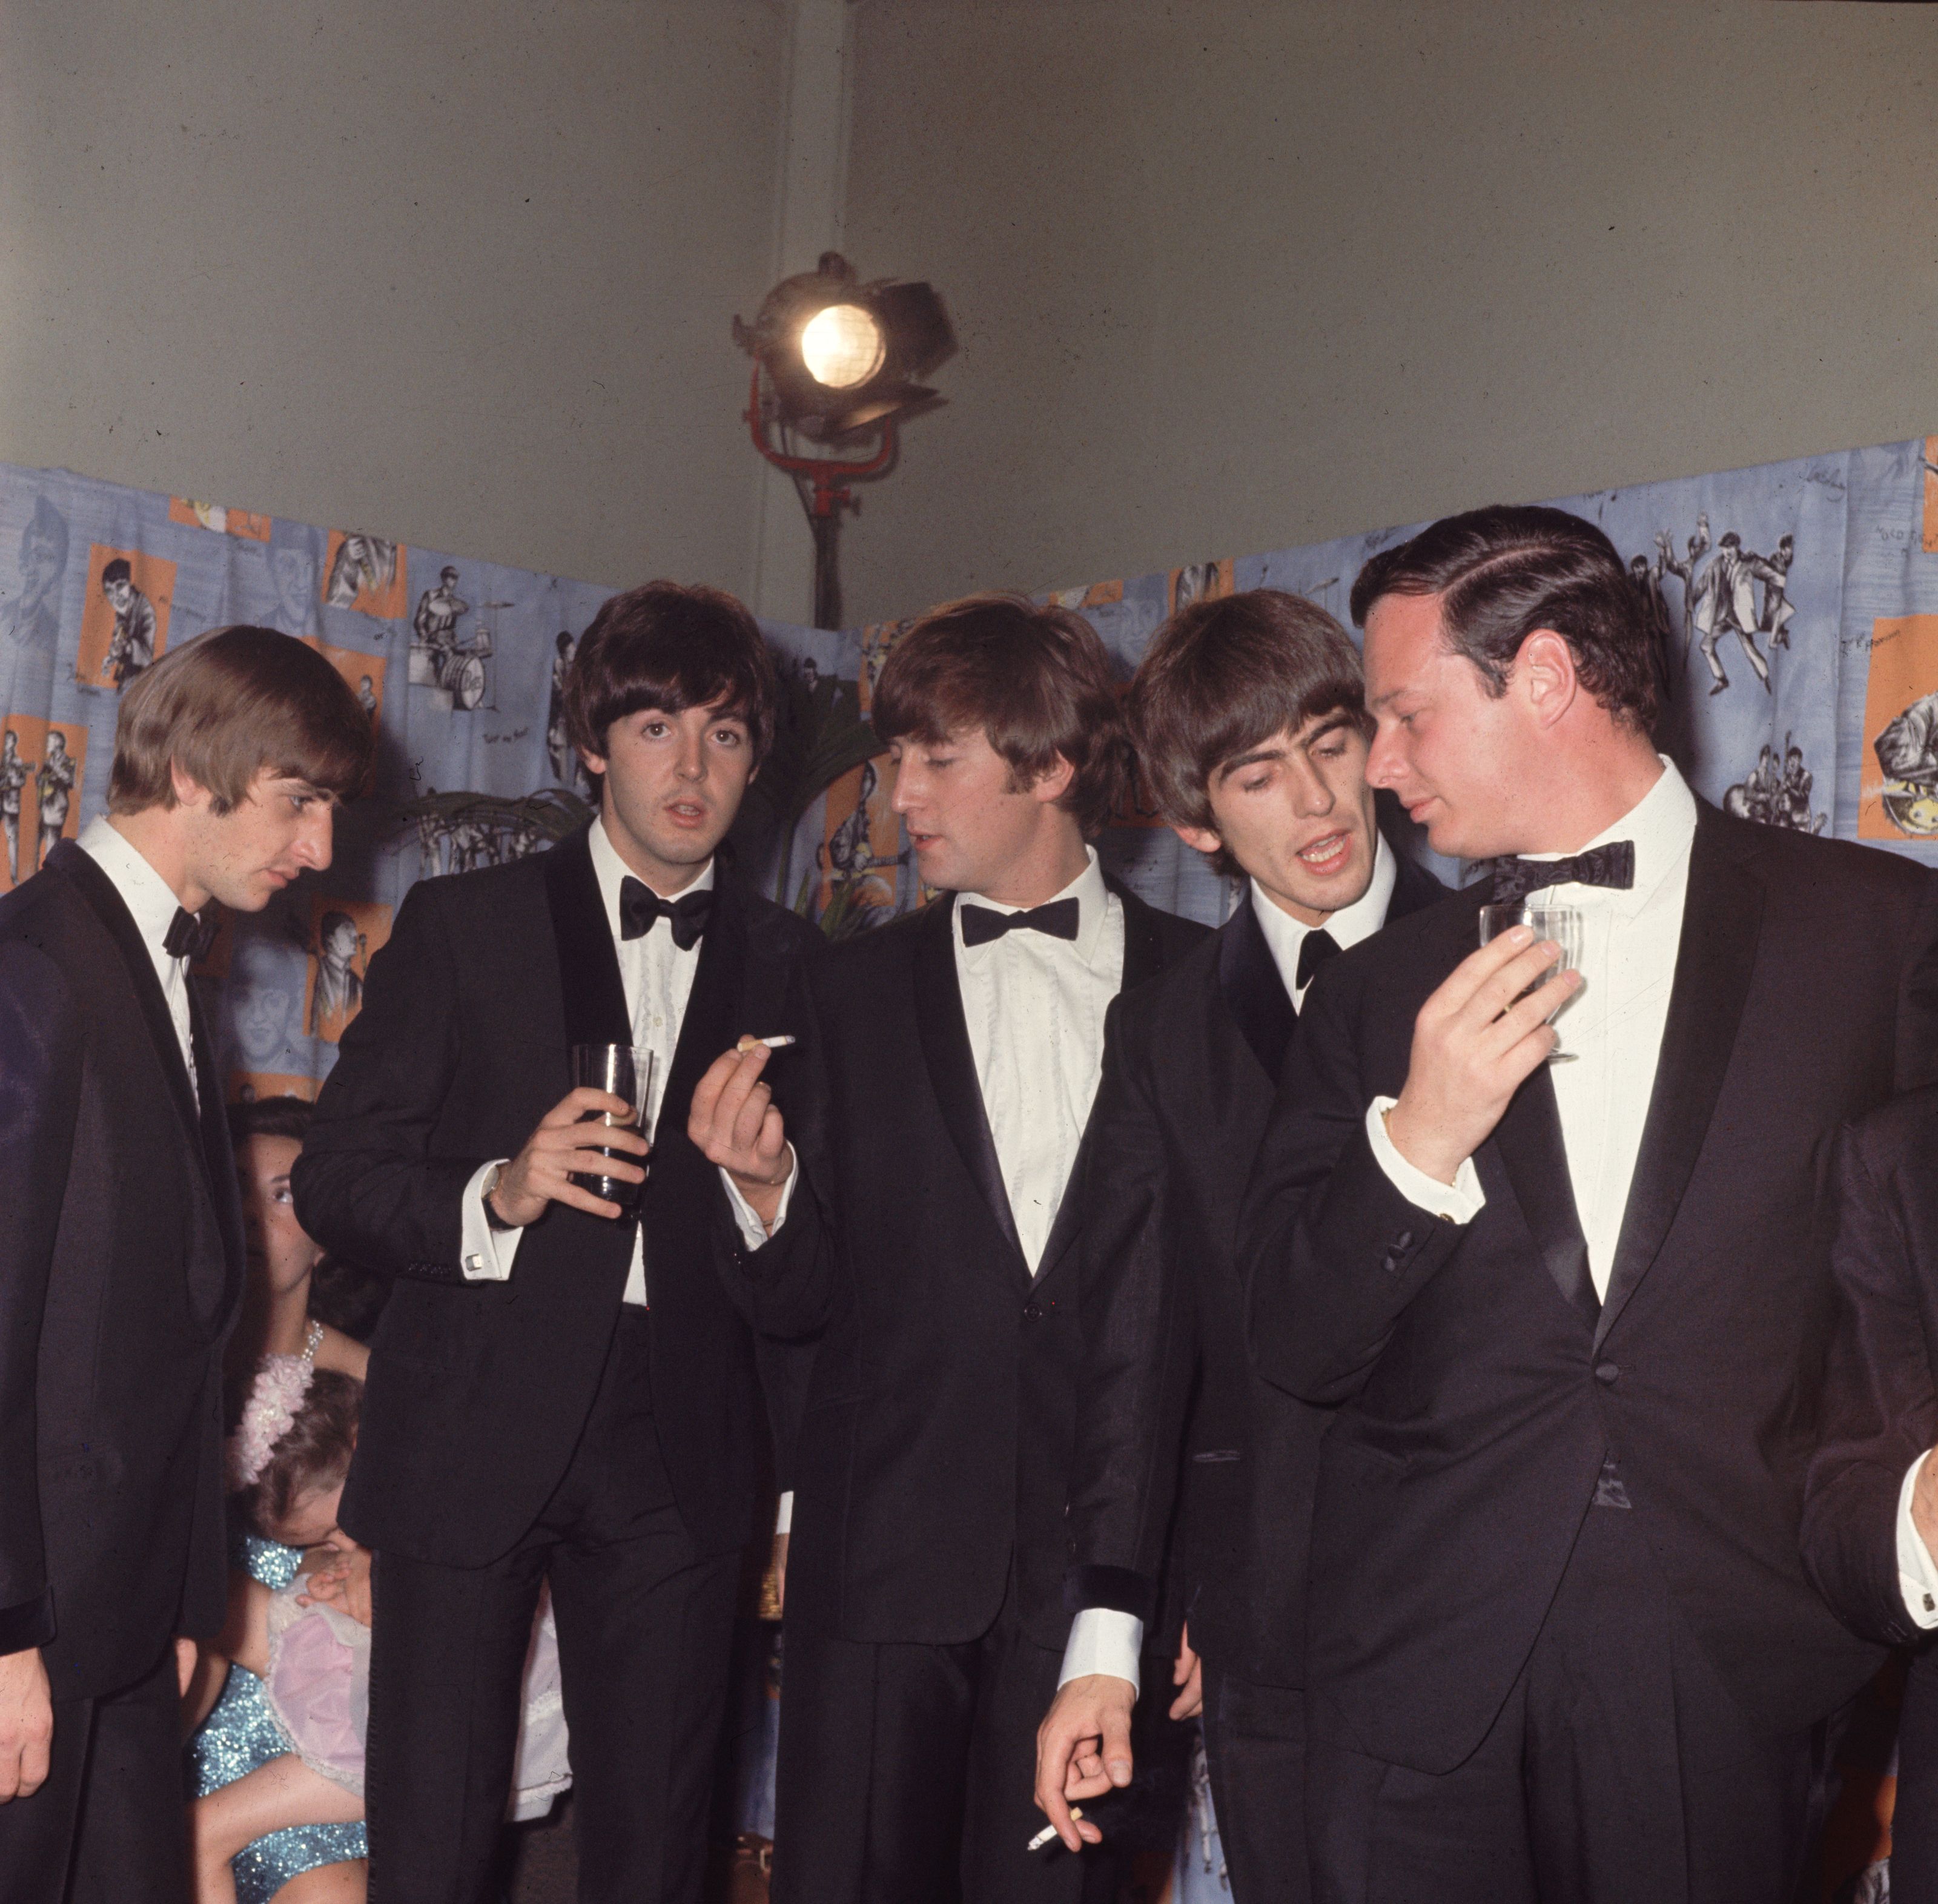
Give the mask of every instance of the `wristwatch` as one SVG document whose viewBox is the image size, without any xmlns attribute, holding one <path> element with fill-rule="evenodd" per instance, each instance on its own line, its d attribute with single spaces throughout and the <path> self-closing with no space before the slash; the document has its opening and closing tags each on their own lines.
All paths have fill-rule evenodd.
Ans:
<svg viewBox="0 0 1938 1904">
<path fill-rule="evenodd" d="M 491 1231 L 500 1233 L 514 1230 L 521 1227 L 503 1219 L 493 1205 L 491 1198 L 499 1180 L 500 1166 L 494 1164 L 488 1173 L 481 1187 L 481 1195 L 488 1225 Z"/>
</svg>

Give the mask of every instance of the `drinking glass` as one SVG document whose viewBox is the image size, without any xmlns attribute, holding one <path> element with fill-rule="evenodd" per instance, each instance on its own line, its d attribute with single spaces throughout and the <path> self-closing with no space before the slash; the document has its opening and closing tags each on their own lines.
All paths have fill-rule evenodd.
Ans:
<svg viewBox="0 0 1938 1904">
<path fill-rule="evenodd" d="M 600 1089 L 625 1100 L 633 1108 L 630 1117 L 591 1110 L 580 1121 L 596 1121 L 612 1127 L 634 1126 L 650 1141 L 653 1133 L 649 1114 L 655 1056 L 649 1050 L 623 1044 L 583 1044 L 571 1047 L 572 1085 Z M 645 1184 L 618 1177 L 572 1172 L 570 1181 L 628 1212 L 636 1209 Z M 650 1158 L 615 1148 L 596 1146 L 606 1158 L 618 1158 L 650 1171 Z"/>
<path fill-rule="evenodd" d="M 1484 905 L 1480 911 L 1479 937 L 1482 946 L 1517 925 L 1526 925 L 1533 931 L 1536 943 L 1551 941 L 1560 948 L 1561 957 L 1521 998 L 1563 971 L 1579 967 L 1584 932 L 1584 916 L 1579 908 L 1535 905 L 1523 903 Z M 1569 1061 L 1578 1054 L 1564 1049 L 1559 1042 L 1547 1061 L 1551 1063 Z M 1548 1016 L 1551 1025 L 1570 1001 L 1565 1001 Z"/>
</svg>

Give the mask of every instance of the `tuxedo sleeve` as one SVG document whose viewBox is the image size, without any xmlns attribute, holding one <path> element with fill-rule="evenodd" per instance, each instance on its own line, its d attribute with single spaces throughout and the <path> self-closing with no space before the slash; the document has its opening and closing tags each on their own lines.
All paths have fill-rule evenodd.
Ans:
<svg viewBox="0 0 1938 1904">
<path fill-rule="evenodd" d="M 48 1590 L 38 1492 L 38 1381 L 41 1334 L 55 1244 L 77 1124 L 80 1081 L 85 1070 L 80 1015 L 54 962 L 36 947 L 2 946 L 0 949 L 0 1655 L 47 1644 L 55 1637 L 53 1610 Z"/>
<path fill-rule="evenodd" d="M 435 1155 L 432 1145 L 458 1065 L 460 971 L 435 885 L 421 883 L 412 888 L 397 913 L 390 939 L 372 960 L 360 1011 L 343 1032 L 338 1061 L 325 1084 L 291 1180 L 298 1218 L 307 1233 L 342 1256 L 385 1273 L 454 1283 L 466 1282 L 460 1262 L 466 1186 L 488 1158 Z"/>
<path fill-rule="evenodd" d="M 1080 1272 L 1083 1349 L 1068 1516 L 1071 1552 L 1065 1599 L 1074 1614 L 1105 1608 L 1149 1624 L 1156 1617 L 1166 1538 L 1177 1481 L 1186 1404 L 1197 1351 L 1195 1309 L 1178 1254 L 1164 1138 L 1147 1067 L 1127 1049 L 1121 998 L 1109 1009 L 1101 1078 L 1090 1117 Z"/>
<path fill-rule="evenodd" d="M 718 1174 L 713 1252 L 717 1269 L 729 1297 L 758 1334 L 779 1342 L 800 1342 L 815 1336 L 827 1321 L 836 1247 L 836 1228 L 829 1202 L 833 1183 L 833 1160 L 828 1141 L 830 1079 L 822 1031 L 828 1016 L 819 1011 L 805 967 L 791 979 L 790 1013 L 806 1028 L 791 1079 L 777 1080 L 773 1089 L 795 1162 L 772 1235 L 756 1237 L 755 1225 L 744 1219 L 722 1172 Z"/>
<path fill-rule="evenodd" d="M 1314 1405 L 1335 1405 L 1352 1397 L 1363 1383 L 1401 1313 L 1458 1247 L 1464 1227 L 1415 1206 L 1381 1167 L 1367 1131 L 1368 1107 L 1379 1092 L 1363 1074 L 1358 1016 L 1378 1006 L 1361 994 L 1362 976 L 1324 972 L 1308 992 L 1270 1122 L 1253 1170 L 1239 1227 L 1238 1264 L 1246 1289 L 1248 1347 L 1262 1378 Z"/>
<path fill-rule="evenodd" d="M 1873 1134 L 1859 1124 L 1840 1137 L 1833 1172 L 1836 1228 L 1832 1257 L 1840 1310 L 1828 1354 L 1819 1447 L 1808 1471 L 1802 1527 L 1803 1557 L 1818 1590 L 1854 1630 L 1888 1644 L 1906 1644 L 1919 1633 L 1905 1602 L 1897 1539 L 1900 1496 L 1908 1470 L 1938 1439 L 1938 1401 L 1918 1291 L 1918 1267 L 1907 1241 L 1900 1158 L 1879 1154 Z"/>
</svg>

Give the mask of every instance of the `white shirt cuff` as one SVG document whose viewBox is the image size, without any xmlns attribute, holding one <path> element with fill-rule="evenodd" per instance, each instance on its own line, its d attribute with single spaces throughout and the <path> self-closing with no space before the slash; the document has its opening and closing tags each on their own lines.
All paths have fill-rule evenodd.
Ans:
<svg viewBox="0 0 1938 1904">
<path fill-rule="evenodd" d="M 1896 1541 L 1900 1590 L 1909 1617 L 1921 1629 L 1938 1628 L 1938 1569 L 1912 1517 L 1912 1502 L 1915 1485 L 1929 1452 L 1910 1465 L 1901 1486 L 1897 1523 Z"/>
<path fill-rule="evenodd" d="M 1408 1162 L 1393 1143 L 1386 1127 L 1385 1116 L 1398 1101 L 1392 1097 L 1375 1097 L 1366 1115 L 1366 1128 L 1375 1158 L 1390 1182 L 1410 1203 L 1435 1216 L 1463 1224 L 1472 1222 L 1484 1207 L 1485 1198 L 1471 1157 L 1463 1161 L 1451 1186 L 1436 1180 Z"/>
<path fill-rule="evenodd" d="M 794 1496 L 791 1489 L 780 1494 L 779 1497 L 773 1532 L 777 1538 L 790 1533 Z"/>
<path fill-rule="evenodd" d="M 1088 1675 L 1104 1674 L 1128 1681 L 1135 1692 L 1141 1691 L 1139 1661 L 1144 1623 L 1134 1615 L 1113 1608 L 1095 1608 L 1083 1610 L 1074 1617 L 1057 1686 Z"/>
<path fill-rule="evenodd" d="M 797 1159 L 790 1149 L 790 1170 L 770 1231 L 740 1191 L 728 1171 L 721 1166 L 720 1174 L 742 1241 L 749 1252 L 758 1250 L 785 1221 L 798 1174 Z"/>
<path fill-rule="evenodd" d="M 467 1183 L 463 1192 L 460 1267 L 466 1281 L 502 1281 L 509 1279 L 523 1228 L 494 1231 L 485 1216 L 484 1186 L 494 1172 L 502 1169 L 508 1160 L 494 1160 L 481 1165 Z"/>
</svg>

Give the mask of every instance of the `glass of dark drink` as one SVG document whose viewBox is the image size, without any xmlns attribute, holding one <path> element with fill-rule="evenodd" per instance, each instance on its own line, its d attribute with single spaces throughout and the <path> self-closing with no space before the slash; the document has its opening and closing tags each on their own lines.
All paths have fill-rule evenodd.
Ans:
<svg viewBox="0 0 1938 1904">
<path fill-rule="evenodd" d="M 632 1108 L 631 1116 L 622 1118 L 618 1113 L 587 1113 L 582 1121 L 596 1121 L 612 1127 L 631 1126 L 651 1141 L 654 1054 L 645 1049 L 624 1044 L 582 1044 L 571 1047 L 572 1085 L 600 1089 L 624 1100 Z M 570 1181 L 629 1213 L 636 1208 L 645 1184 L 616 1176 L 573 1172 Z M 621 1149 L 597 1146 L 603 1155 L 650 1170 L 649 1158 Z"/>
</svg>

